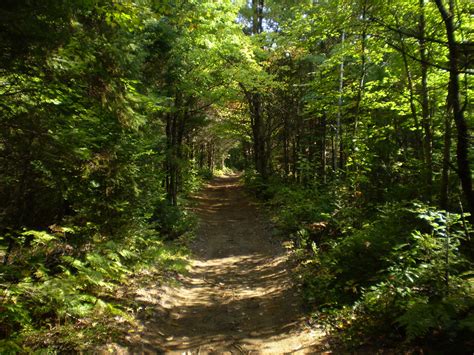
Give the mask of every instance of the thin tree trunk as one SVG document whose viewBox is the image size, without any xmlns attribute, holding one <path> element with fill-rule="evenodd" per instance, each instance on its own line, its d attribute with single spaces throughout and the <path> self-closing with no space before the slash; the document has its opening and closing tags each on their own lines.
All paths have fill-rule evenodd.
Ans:
<svg viewBox="0 0 474 355">
<path fill-rule="evenodd" d="M 297 146 L 296 139 L 297 141 L 296 135 L 293 139 L 292 150 L 292 170 L 293 178 L 296 182 L 297 178 L 298 165 L 297 156 Z"/>
<path fill-rule="evenodd" d="M 286 114 L 283 120 L 284 127 L 283 128 L 283 141 L 284 139 L 283 146 L 284 150 L 283 153 L 284 155 L 283 160 L 285 176 L 285 179 L 288 178 L 289 174 L 289 133 L 288 120 Z"/>
<path fill-rule="evenodd" d="M 450 80 L 448 91 L 448 102 L 449 108 L 453 111 L 453 115 L 457 131 L 457 147 L 456 151 L 458 171 L 464 196 L 467 202 L 469 210 L 471 214 L 470 219 L 474 223 L 474 193 L 472 189 L 472 178 L 469 159 L 469 128 L 466 120 L 464 116 L 464 110 L 461 106 L 459 94 L 460 93 L 458 61 L 459 55 L 458 44 L 455 39 L 454 12 L 454 0 L 449 0 L 449 13 L 444 5 L 442 0 L 434 0 L 437 6 L 444 22 L 448 41 L 449 53 Z"/>
<path fill-rule="evenodd" d="M 302 170 L 301 168 L 302 164 L 300 163 L 300 159 L 302 155 L 301 152 L 301 123 L 300 118 L 297 111 L 296 116 L 296 127 L 295 146 L 295 150 L 294 157 L 295 163 L 296 181 L 299 183 L 303 182 L 302 181 Z"/>
<path fill-rule="evenodd" d="M 332 125 L 331 144 L 331 152 L 332 166 L 333 174 L 337 169 L 337 162 L 336 137 L 336 128 Z"/>
<path fill-rule="evenodd" d="M 263 123 L 263 118 L 262 101 L 260 93 L 251 93 L 247 92 L 246 94 L 250 109 L 252 131 L 253 135 L 254 151 L 254 157 L 255 167 L 262 179 L 266 180 L 267 176 L 267 170 L 265 146 L 265 137 Z M 264 0 L 252 0 L 253 18 L 252 31 L 255 36 L 263 31 L 263 14 Z"/>
<path fill-rule="evenodd" d="M 365 87 L 365 84 L 367 60 L 366 52 L 367 40 L 366 16 L 367 10 L 367 0 L 365 0 L 363 5 L 362 14 L 363 28 L 361 42 L 361 66 L 358 89 L 355 108 L 354 113 L 354 118 L 353 135 L 350 140 L 350 154 L 355 154 L 358 137 L 358 127 L 360 118 L 361 110 L 361 104 Z M 353 160 L 354 164 L 353 165 L 352 170 L 355 171 L 356 181 L 353 187 L 357 191 L 359 182 L 358 184 L 357 178 L 359 175 L 359 160 L 355 157 Z"/>
<path fill-rule="evenodd" d="M 339 87 L 338 110 L 337 114 L 336 131 L 336 135 L 335 139 L 337 144 L 339 145 L 339 153 L 340 157 L 339 166 L 342 170 L 344 166 L 343 144 L 342 133 L 341 115 L 342 116 L 343 93 L 344 77 L 344 69 L 345 63 L 343 58 L 340 65 Z M 341 46 L 344 50 L 345 37 L 345 33 L 343 30 L 341 37 Z M 337 170 L 338 165 L 337 162 L 337 157 L 336 159 L 335 166 Z"/>
<path fill-rule="evenodd" d="M 327 130 L 326 113 L 324 112 L 321 119 L 322 132 L 321 143 L 321 156 L 322 166 L 321 171 L 323 183 L 326 184 L 327 180 L 327 175 L 326 171 L 327 167 L 327 155 L 326 140 Z"/>
<path fill-rule="evenodd" d="M 440 200 L 439 205 L 441 210 L 448 210 L 449 192 L 449 178 L 450 170 L 451 150 L 452 140 L 451 136 L 452 132 L 452 118 L 448 113 L 446 114 L 445 121 L 444 143 L 443 154 L 443 161 L 441 183 L 440 196 Z"/>
<path fill-rule="evenodd" d="M 421 96 L 422 118 L 421 122 L 424 130 L 423 148 L 425 160 L 425 172 L 426 194 L 427 199 L 430 201 L 432 196 L 432 182 L 433 178 L 432 155 L 432 144 L 431 121 L 429 108 L 428 89 L 427 81 L 428 75 L 428 67 L 426 51 L 425 28 L 424 0 L 419 0 L 420 13 L 419 26 L 419 37 L 421 68 L 421 90 L 420 94 Z"/>
<path fill-rule="evenodd" d="M 165 166 L 166 170 L 165 183 L 165 188 L 167 193 L 167 197 L 169 204 L 172 204 L 171 190 L 172 162 L 172 114 L 167 112 L 166 117 L 166 155 Z"/>
<path fill-rule="evenodd" d="M 365 0 L 364 3 L 362 13 L 362 19 L 364 22 L 364 27 L 362 32 L 361 45 L 361 71 L 359 80 L 359 84 L 357 96 L 355 109 L 354 132 L 354 139 L 357 135 L 358 125 L 359 120 L 360 108 L 361 103 L 365 86 L 366 68 L 366 63 L 367 61 L 366 54 L 367 30 L 365 25 L 367 8 L 367 0 Z"/>
<path fill-rule="evenodd" d="M 316 137 L 318 137 L 319 131 L 318 123 L 317 119 L 313 117 L 308 122 L 308 126 L 309 124 L 308 131 L 311 133 L 307 139 L 309 140 L 309 145 L 307 153 L 307 158 L 310 165 L 310 170 L 307 179 L 309 183 L 317 175 L 317 171 L 315 171 L 316 164 L 316 158 L 318 150 L 317 141 Z"/>
<path fill-rule="evenodd" d="M 409 92 L 410 110 L 414 121 L 415 127 L 415 133 L 416 137 L 415 148 L 416 149 L 418 158 L 423 162 L 425 162 L 424 152 L 423 148 L 422 129 L 418 119 L 418 114 L 416 109 L 415 100 L 415 95 L 412 74 L 409 65 L 407 56 L 406 51 L 405 43 L 403 39 L 402 34 L 399 34 L 400 38 L 401 51 L 400 51 L 404 65 L 405 70 L 407 77 L 407 84 Z"/>
</svg>

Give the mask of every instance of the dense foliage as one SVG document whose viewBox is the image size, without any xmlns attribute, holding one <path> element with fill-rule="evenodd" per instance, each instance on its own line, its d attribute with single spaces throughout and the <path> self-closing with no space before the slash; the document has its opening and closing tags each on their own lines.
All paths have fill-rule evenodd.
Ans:
<svg viewBox="0 0 474 355">
<path fill-rule="evenodd" d="M 79 319 L 96 314 L 115 315 L 125 311 L 111 300 L 115 290 L 128 281 L 129 276 L 149 264 L 173 266 L 167 260 L 179 259 L 181 252 L 164 245 L 163 239 L 174 239 L 190 230 L 192 222 L 178 206 L 177 192 L 185 194 L 199 187 L 200 173 L 218 166 L 222 152 L 211 146 L 222 137 L 209 126 L 220 114 L 210 106 L 218 104 L 226 94 L 223 90 L 229 79 L 220 68 L 224 65 L 221 51 L 234 51 L 236 39 L 243 34 L 233 21 L 236 12 L 227 5 L 200 1 L 184 3 L 144 1 L 112 1 L 36 2 L 2 1 L 0 8 L 1 27 L 0 88 L 0 239 L 2 264 L 0 276 L 0 352 L 21 347 L 23 339 L 34 338 L 32 331 L 63 324 L 89 325 L 98 324 L 96 319 L 85 322 Z M 200 138 L 200 129 L 211 132 Z"/>
<path fill-rule="evenodd" d="M 252 1 L 254 18 L 249 18 L 250 24 L 260 17 L 263 25 L 254 29 L 254 37 L 261 47 L 256 51 L 260 66 L 271 78 L 265 88 L 247 99 L 252 131 L 240 146 L 248 153 L 246 182 L 273 209 L 276 222 L 284 232 L 292 235 L 301 255 L 303 279 L 309 308 L 315 310 L 315 323 L 325 322 L 336 339 L 349 346 L 398 344 L 402 341 L 421 344 L 434 342 L 461 352 L 466 350 L 473 333 L 472 244 L 473 189 L 472 184 L 472 132 L 473 42 L 472 1 L 357 1 L 329 0 L 296 3 L 289 1 Z"/>
<path fill-rule="evenodd" d="M 474 40 L 473 3 L 468 0 L 318 0 L 260 0 L 242 1 L 220 0 L 101 0 L 53 1 L 3 0 L 0 5 L 0 251 L 0 352 L 26 350 L 47 327 L 74 327 L 100 323 L 90 315 L 95 311 L 106 317 L 129 314 L 110 297 L 133 273 L 153 263 L 167 268 L 182 252 L 164 243 L 190 231 L 193 225 L 182 206 L 183 198 L 216 170 L 245 170 L 245 181 L 274 211 L 277 224 L 284 233 L 292 236 L 299 250 L 308 308 L 350 346 L 379 341 L 458 343 L 463 350 L 473 331 L 472 263 L 474 248 L 471 237 L 474 211 L 472 128 L 474 124 L 473 109 Z"/>
</svg>

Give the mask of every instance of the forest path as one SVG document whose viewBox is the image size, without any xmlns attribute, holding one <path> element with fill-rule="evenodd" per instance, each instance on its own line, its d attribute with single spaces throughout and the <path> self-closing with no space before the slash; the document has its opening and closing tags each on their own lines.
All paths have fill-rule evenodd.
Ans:
<svg viewBox="0 0 474 355">
<path fill-rule="evenodd" d="M 195 199 L 196 204 L 193 209 L 200 221 L 196 238 L 191 247 L 193 257 L 187 274 L 180 277 L 180 285 L 163 287 L 145 295 L 143 300 L 154 304 L 154 312 L 144 321 L 145 329 L 141 336 L 142 344 L 141 353 L 154 353 L 158 348 L 169 354 L 280 354 L 287 353 L 298 354 L 315 353 L 322 337 L 320 332 L 311 329 L 305 324 L 301 292 L 290 275 L 294 264 L 289 259 L 289 253 L 281 244 L 281 240 L 272 236 L 270 223 L 259 213 L 254 203 L 244 193 L 236 175 L 214 179 Z"/>
</svg>

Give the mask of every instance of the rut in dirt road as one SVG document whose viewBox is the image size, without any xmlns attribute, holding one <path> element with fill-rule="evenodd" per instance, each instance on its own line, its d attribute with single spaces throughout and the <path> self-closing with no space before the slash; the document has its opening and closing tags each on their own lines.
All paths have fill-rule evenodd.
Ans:
<svg viewBox="0 0 474 355">
<path fill-rule="evenodd" d="M 302 297 L 291 276 L 292 265 L 288 253 L 282 245 L 280 240 L 272 236 L 272 227 L 261 215 L 238 183 L 238 178 L 234 176 L 216 179 L 197 197 L 194 210 L 200 221 L 196 239 L 192 245 L 193 257 L 189 273 L 181 278 L 180 286 L 160 288 L 152 297 L 149 291 L 142 301 L 154 305 L 156 312 L 145 321 L 145 332 L 142 336 L 143 349 L 158 349 L 167 353 L 255 353 L 314 353 L 322 335 L 306 326 L 302 306 Z"/>
</svg>

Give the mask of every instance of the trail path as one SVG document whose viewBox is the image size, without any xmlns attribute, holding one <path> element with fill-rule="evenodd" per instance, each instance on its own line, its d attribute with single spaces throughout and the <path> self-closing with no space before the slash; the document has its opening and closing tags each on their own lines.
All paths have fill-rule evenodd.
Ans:
<svg viewBox="0 0 474 355">
<path fill-rule="evenodd" d="M 178 286 L 170 286 L 144 292 L 141 301 L 153 305 L 153 310 L 144 321 L 145 329 L 141 336 L 142 342 L 141 353 L 156 353 L 158 348 L 169 354 L 281 354 L 286 353 L 299 354 L 314 353 L 323 335 L 305 325 L 302 309 L 302 297 L 291 276 L 292 265 L 288 253 L 278 240 L 272 236 L 270 224 L 259 213 L 252 201 L 244 193 L 235 175 L 213 180 L 196 198 L 195 212 L 200 220 L 197 237 L 192 246 L 193 256 L 188 274 L 182 277 Z"/>
</svg>

